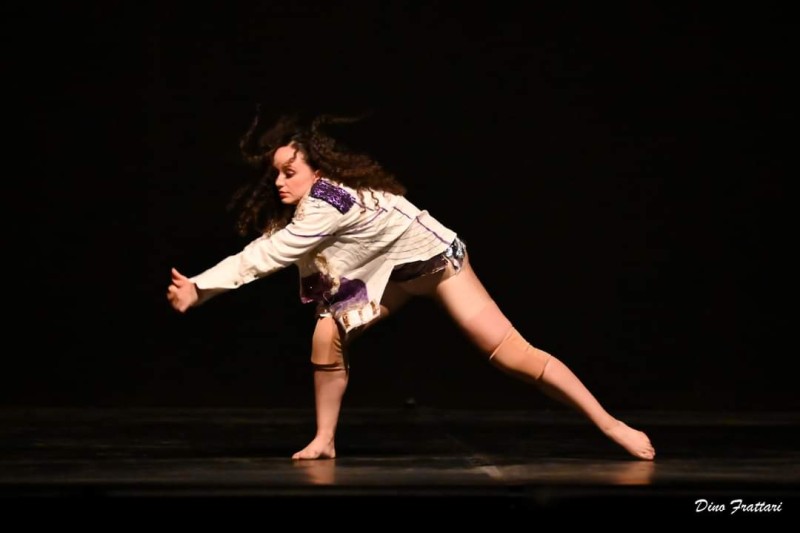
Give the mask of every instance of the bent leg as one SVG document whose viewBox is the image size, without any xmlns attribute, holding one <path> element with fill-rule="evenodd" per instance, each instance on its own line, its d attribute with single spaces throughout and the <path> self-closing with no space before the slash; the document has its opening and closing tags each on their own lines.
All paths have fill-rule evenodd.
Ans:
<svg viewBox="0 0 800 533">
<path fill-rule="evenodd" d="M 320 459 L 335 458 L 335 433 L 342 401 L 348 382 L 348 375 L 342 347 L 342 337 L 337 324 L 331 316 L 319 316 L 312 339 L 311 363 L 314 369 L 314 382 L 317 431 L 313 440 L 302 450 L 293 455 L 292 459 Z"/>
<path fill-rule="evenodd" d="M 653 459 L 655 452 L 647 436 L 643 433 L 629 427 L 609 414 L 570 369 L 555 357 L 530 345 L 517 331 L 492 299 L 474 272 L 467 258 L 460 273 L 446 277 L 436 285 L 434 295 L 446 309 L 460 327 L 479 349 L 488 355 L 491 363 L 508 373 L 535 384 L 546 394 L 561 401 L 583 413 L 605 434 L 635 456 L 642 459 Z"/>
<path fill-rule="evenodd" d="M 381 314 L 379 319 L 345 336 L 332 316 L 319 316 L 312 340 L 311 362 L 314 369 L 314 384 L 317 431 L 313 440 L 302 450 L 293 455 L 293 459 L 320 459 L 335 458 L 335 434 L 343 399 L 349 379 L 349 362 L 346 356 L 346 347 L 366 330 L 379 320 L 383 320 L 397 311 L 408 299 L 410 295 L 391 282 L 387 287 L 381 302 Z"/>
</svg>

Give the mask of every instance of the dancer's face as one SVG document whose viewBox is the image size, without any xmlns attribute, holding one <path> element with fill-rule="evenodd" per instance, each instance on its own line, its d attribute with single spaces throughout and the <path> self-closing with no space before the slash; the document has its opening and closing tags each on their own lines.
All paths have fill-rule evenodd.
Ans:
<svg viewBox="0 0 800 533">
<path fill-rule="evenodd" d="M 273 166 L 279 171 L 275 184 L 282 203 L 289 205 L 296 205 L 309 191 L 319 176 L 306 162 L 305 155 L 294 145 L 290 144 L 277 149 L 273 158 Z"/>
</svg>

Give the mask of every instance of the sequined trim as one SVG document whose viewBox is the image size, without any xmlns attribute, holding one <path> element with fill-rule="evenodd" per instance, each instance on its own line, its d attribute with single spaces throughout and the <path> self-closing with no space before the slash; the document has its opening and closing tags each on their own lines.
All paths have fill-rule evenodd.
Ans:
<svg viewBox="0 0 800 533">
<path fill-rule="evenodd" d="M 324 179 L 318 179 L 312 187 L 310 192 L 310 196 L 324 201 L 336 208 L 342 215 L 351 209 L 355 202 L 355 198 L 348 192 L 344 189 L 336 186 Z"/>
<path fill-rule="evenodd" d="M 461 239 L 457 237 L 444 253 L 445 257 L 452 263 L 457 273 L 461 269 L 466 252 L 466 245 Z"/>
</svg>

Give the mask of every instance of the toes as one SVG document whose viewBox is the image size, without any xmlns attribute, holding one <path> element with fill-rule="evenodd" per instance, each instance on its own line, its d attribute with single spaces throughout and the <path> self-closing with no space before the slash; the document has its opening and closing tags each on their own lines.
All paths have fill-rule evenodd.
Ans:
<svg viewBox="0 0 800 533">
<path fill-rule="evenodd" d="M 316 459 L 319 457 L 319 453 L 305 453 L 299 452 L 293 456 L 293 459 L 301 460 L 305 460 Z"/>
<path fill-rule="evenodd" d="M 644 450 L 639 453 L 640 457 L 644 459 L 652 460 L 655 456 L 654 450 Z"/>
<path fill-rule="evenodd" d="M 325 458 L 332 458 L 336 455 L 332 452 L 327 452 L 321 449 L 317 450 L 309 449 L 308 448 L 295 453 L 292 457 L 292 459 L 297 460 L 312 460 L 319 459 L 325 456 Z"/>
<path fill-rule="evenodd" d="M 312 453 L 311 453 L 306 450 L 302 450 L 302 451 L 295 453 L 292 457 L 292 459 L 297 460 L 311 459 L 315 458 Z"/>
</svg>

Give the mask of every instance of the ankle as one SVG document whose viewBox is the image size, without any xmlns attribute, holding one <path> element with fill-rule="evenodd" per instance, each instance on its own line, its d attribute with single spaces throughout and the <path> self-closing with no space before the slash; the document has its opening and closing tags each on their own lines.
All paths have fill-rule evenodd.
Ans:
<svg viewBox="0 0 800 533">
<path fill-rule="evenodd" d="M 335 431 L 317 431 L 316 435 L 314 440 L 316 440 L 331 444 L 334 442 L 335 435 Z"/>
<path fill-rule="evenodd" d="M 621 421 L 613 417 L 609 417 L 609 419 L 601 424 L 600 425 L 600 429 L 606 434 L 620 427 L 622 423 Z"/>
</svg>

